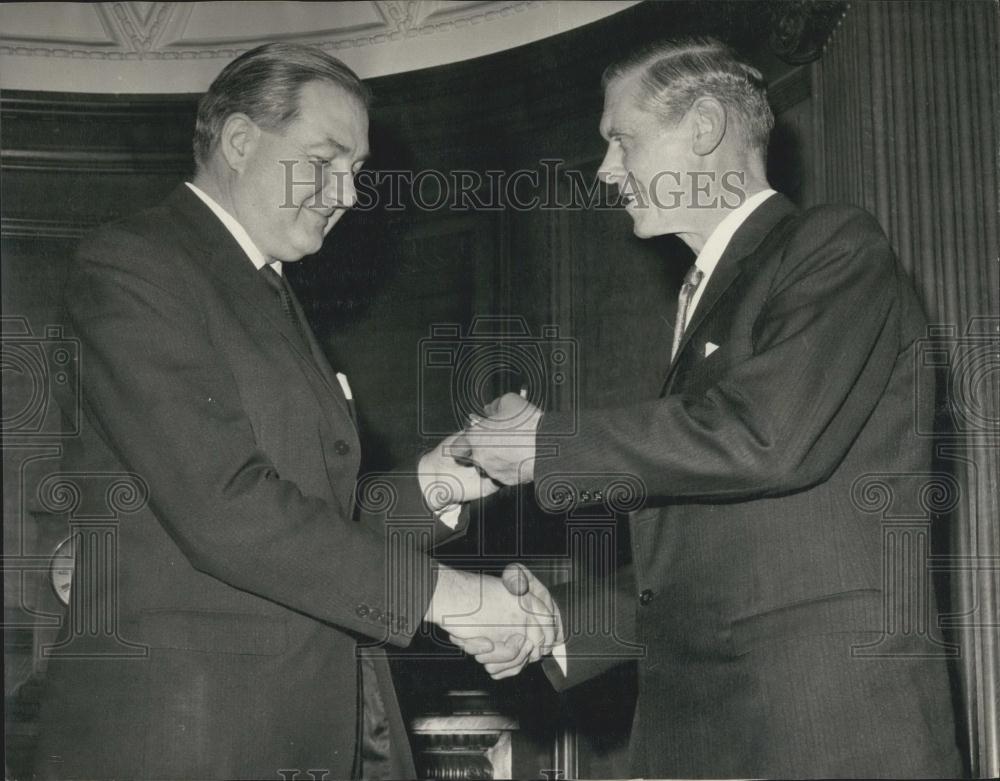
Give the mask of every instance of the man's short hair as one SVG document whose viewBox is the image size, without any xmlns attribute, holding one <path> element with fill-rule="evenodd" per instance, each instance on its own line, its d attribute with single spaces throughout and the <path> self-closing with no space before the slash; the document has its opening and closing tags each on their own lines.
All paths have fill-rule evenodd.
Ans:
<svg viewBox="0 0 1000 781">
<path fill-rule="evenodd" d="M 358 100 L 367 108 L 371 98 L 370 92 L 354 72 L 338 59 L 313 46 L 293 43 L 269 43 L 247 51 L 227 65 L 215 79 L 199 103 L 193 144 L 195 160 L 199 167 L 206 163 L 217 143 L 226 119 L 234 113 L 244 113 L 260 126 L 271 131 L 282 131 L 298 114 L 301 88 L 307 83 L 321 81 L 336 84 Z"/>
<path fill-rule="evenodd" d="M 766 150 L 769 136 L 774 124 L 774 118 L 767 99 L 766 83 L 758 70 L 739 59 L 732 49 L 714 38 L 698 37 L 663 41 L 642 49 L 605 69 L 601 85 L 606 89 L 611 82 L 635 72 L 640 73 L 640 99 L 642 108 L 661 117 L 666 123 L 677 123 L 699 97 L 713 97 L 738 117 L 744 143 L 748 149 Z"/>
</svg>

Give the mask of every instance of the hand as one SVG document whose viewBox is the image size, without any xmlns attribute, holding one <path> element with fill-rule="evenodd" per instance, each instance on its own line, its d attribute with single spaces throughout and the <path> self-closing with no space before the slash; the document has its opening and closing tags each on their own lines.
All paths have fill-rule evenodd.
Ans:
<svg viewBox="0 0 1000 781">
<path fill-rule="evenodd" d="M 536 406 L 517 394 L 507 393 L 485 407 L 486 417 L 471 419 L 469 427 L 454 442 L 461 455 L 466 456 L 494 480 L 509 486 L 533 481 L 536 452 L 536 432 L 542 413 Z"/>
<path fill-rule="evenodd" d="M 499 485 L 485 476 L 470 462 L 460 463 L 454 457 L 468 451 L 455 445 L 462 433 L 456 433 L 444 439 L 432 450 L 422 456 L 418 465 L 418 479 L 426 502 L 432 510 L 437 511 L 447 506 L 462 503 L 489 496 L 499 489 Z"/>
<path fill-rule="evenodd" d="M 502 578 L 503 584 L 512 595 L 521 597 L 525 607 L 543 610 L 546 621 L 551 620 L 556 632 L 551 646 L 538 646 L 529 654 L 524 654 L 524 646 L 519 636 L 515 636 L 500 644 L 494 644 L 484 637 L 461 641 L 452 640 L 477 659 L 495 680 L 518 674 L 527 663 L 537 661 L 551 651 L 552 646 L 562 645 L 565 641 L 560 612 L 548 590 L 533 573 L 521 564 L 510 564 L 505 569 Z M 530 598 L 530 602 L 524 603 L 525 596 Z"/>
<path fill-rule="evenodd" d="M 496 679 L 516 675 L 529 661 L 536 661 L 549 651 L 559 636 L 561 628 L 543 601 L 529 591 L 517 595 L 510 590 L 518 586 L 503 582 L 498 578 L 455 570 L 439 565 L 437 585 L 426 615 L 427 620 L 437 624 L 448 631 L 452 642 L 471 653 L 481 654 L 493 667 L 486 668 Z M 493 653 L 499 661 L 493 662 Z"/>
</svg>

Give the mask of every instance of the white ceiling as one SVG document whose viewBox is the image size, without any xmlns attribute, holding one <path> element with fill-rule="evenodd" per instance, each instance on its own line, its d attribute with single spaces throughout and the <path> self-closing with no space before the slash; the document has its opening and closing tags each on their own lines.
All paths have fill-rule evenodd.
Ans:
<svg viewBox="0 0 1000 781">
<path fill-rule="evenodd" d="M 230 59 L 260 43 L 279 39 L 315 43 L 341 59 L 363 77 L 374 77 L 467 59 L 518 46 L 586 24 L 634 5 L 637 0 L 609 0 L 601 2 L 523 0 L 519 1 L 374 0 L 347 2 L 124 2 L 93 3 L 27 2 L 0 4 L 0 88 L 60 91 L 142 93 L 202 92 Z"/>
</svg>

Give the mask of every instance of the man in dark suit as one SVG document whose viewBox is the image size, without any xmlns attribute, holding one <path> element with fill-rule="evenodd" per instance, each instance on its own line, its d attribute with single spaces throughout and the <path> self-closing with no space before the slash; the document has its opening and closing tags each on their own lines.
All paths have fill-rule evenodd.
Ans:
<svg viewBox="0 0 1000 781">
<path fill-rule="evenodd" d="M 601 132 L 609 145 L 599 175 L 619 188 L 638 237 L 678 234 L 697 255 L 680 292 L 673 343 L 651 359 L 668 366 L 661 395 L 608 410 L 541 412 L 513 394 L 498 399 L 467 434 L 471 457 L 496 479 L 511 484 L 534 480 L 541 503 L 562 506 L 602 501 L 610 475 L 632 474 L 645 491 L 644 507 L 631 516 L 632 570 L 618 573 L 615 636 L 595 636 L 572 624 L 596 589 L 572 588 L 554 595 L 564 621 L 565 658 L 544 662 L 558 688 L 571 685 L 623 658 L 622 639 L 640 643 L 639 695 L 630 750 L 633 775 L 652 777 L 952 777 L 961 773 L 944 649 L 905 629 L 894 609 L 928 605 L 916 619 L 936 628 L 932 593 L 918 593 L 927 580 L 919 576 L 887 605 L 887 590 L 882 524 L 852 492 L 864 476 L 930 478 L 930 443 L 914 434 L 918 384 L 931 379 L 915 372 L 914 344 L 925 332 L 925 319 L 912 287 L 875 220 L 857 208 L 829 206 L 800 211 L 766 183 L 765 152 L 773 121 L 760 74 L 720 43 L 709 39 L 669 43 L 639 53 L 607 71 Z M 516 673 L 524 663 L 499 645 L 479 647 L 475 641 L 463 644 L 497 677 Z M 541 589 L 531 577 L 521 588 Z"/>
<path fill-rule="evenodd" d="M 70 614 L 51 660 L 41 722 L 38 777 L 183 779 L 313 777 L 413 778 L 414 771 L 382 644 L 406 645 L 424 618 L 443 624 L 448 614 L 465 615 L 463 623 L 517 624 L 532 648 L 544 644 L 545 632 L 496 579 L 431 566 L 426 543 L 454 533 L 459 503 L 490 493 L 494 485 L 446 454 L 447 441 L 421 459 L 418 470 L 365 480 L 357 492 L 359 442 L 346 378 L 332 371 L 283 276 L 282 265 L 312 254 L 355 201 L 354 177 L 368 153 L 367 89 L 345 65 L 312 47 L 273 43 L 246 53 L 226 67 L 200 102 L 195 136 L 196 176 L 157 207 L 107 227 L 82 244 L 66 285 L 67 322 L 79 342 L 84 432 L 66 445 L 65 478 L 79 488 L 75 516 L 107 515 L 108 480 L 130 486 L 132 503 L 118 503 L 116 570 L 101 572 L 91 536 L 78 540 Z M 92 631 L 110 608 L 116 614 L 116 635 Z M 488 596 L 489 610 L 478 610 L 480 594 Z M 448 625 L 459 638 L 469 627 Z"/>
</svg>

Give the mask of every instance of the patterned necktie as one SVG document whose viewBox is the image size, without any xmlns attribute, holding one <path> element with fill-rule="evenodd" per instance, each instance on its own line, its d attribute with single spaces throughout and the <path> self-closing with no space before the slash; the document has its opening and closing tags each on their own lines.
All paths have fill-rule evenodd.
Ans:
<svg viewBox="0 0 1000 781">
<path fill-rule="evenodd" d="M 692 299 L 705 274 L 695 265 L 691 266 L 685 277 L 679 294 L 678 307 L 673 336 L 671 355 L 671 364 L 676 357 L 682 340 L 686 322 Z"/>
<path fill-rule="evenodd" d="M 294 328 L 302 340 L 304 346 L 309 346 L 309 341 L 305 331 L 305 327 L 296 313 L 292 300 L 292 295 L 287 282 L 283 275 L 279 274 L 270 264 L 265 264 L 262 269 L 263 277 L 279 296 L 283 312 L 286 319 Z"/>
</svg>

